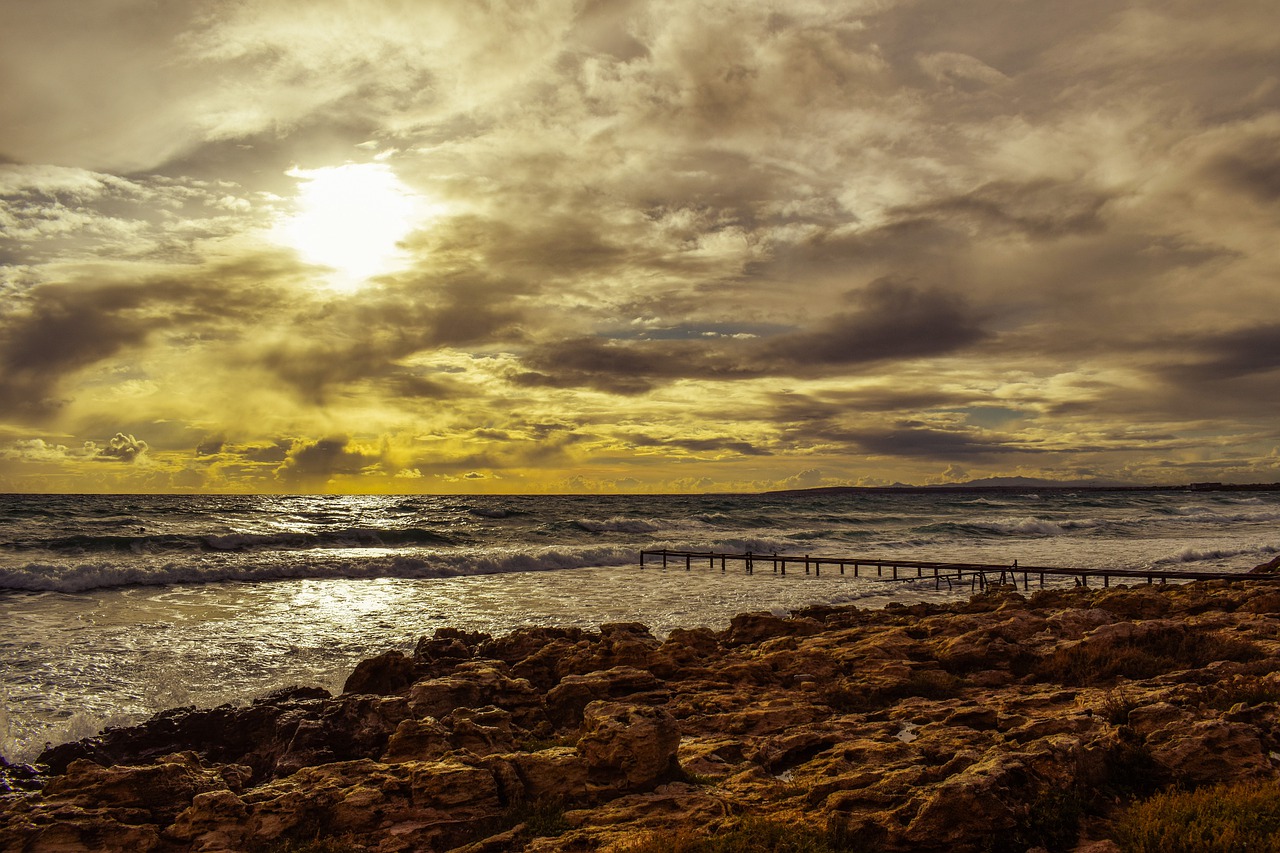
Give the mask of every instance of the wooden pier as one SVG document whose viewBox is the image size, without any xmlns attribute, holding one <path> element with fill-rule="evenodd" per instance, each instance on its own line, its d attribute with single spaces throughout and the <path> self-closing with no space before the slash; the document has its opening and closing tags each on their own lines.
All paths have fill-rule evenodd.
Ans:
<svg viewBox="0 0 1280 853">
<path fill-rule="evenodd" d="M 937 590 L 945 583 L 949 589 L 967 584 L 971 590 L 984 590 L 991 585 L 1018 585 L 1019 579 L 1024 590 L 1030 589 L 1031 579 L 1035 577 L 1043 588 L 1047 577 L 1071 577 L 1078 586 L 1088 586 L 1091 579 L 1100 579 L 1104 587 L 1109 587 L 1113 579 L 1165 583 L 1170 580 L 1248 580 L 1280 582 L 1280 574 L 1253 574 L 1246 572 L 1028 566 L 1020 566 L 1016 560 L 1008 565 L 992 564 L 841 557 L 744 552 L 740 553 L 660 549 L 640 551 L 641 568 L 660 564 L 661 568 L 682 568 L 687 571 L 703 566 L 726 574 L 730 564 L 750 575 L 763 566 L 784 577 L 790 565 L 792 571 L 821 576 L 823 569 L 843 575 L 850 569 L 853 577 L 874 577 L 881 580 L 898 581 L 933 580 Z"/>
</svg>

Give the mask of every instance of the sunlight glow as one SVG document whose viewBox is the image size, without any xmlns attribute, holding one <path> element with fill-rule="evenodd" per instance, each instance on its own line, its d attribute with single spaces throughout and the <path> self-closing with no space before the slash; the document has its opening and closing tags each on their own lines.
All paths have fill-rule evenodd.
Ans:
<svg viewBox="0 0 1280 853">
<path fill-rule="evenodd" d="M 272 240 L 295 249 L 304 261 L 332 268 L 329 285 L 342 290 L 355 289 L 372 277 L 402 268 L 409 260 L 398 243 L 426 218 L 438 212 L 438 207 L 412 191 L 384 163 L 370 163 L 311 169 L 294 168 L 285 173 L 300 180 L 297 198 L 297 213 L 277 224 L 272 233 Z"/>
</svg>

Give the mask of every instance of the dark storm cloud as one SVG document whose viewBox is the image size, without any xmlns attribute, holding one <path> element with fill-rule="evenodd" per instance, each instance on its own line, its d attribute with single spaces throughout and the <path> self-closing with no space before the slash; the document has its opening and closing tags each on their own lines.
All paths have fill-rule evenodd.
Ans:
<svg viewBox="0 0 1280 853">
<path fill-rule="evenodd" d="M 1280 323 L 1269 323 L 1230 331 L 1183 342 L 1182 352 L 1199 356 L 1199 360 L 1166 367 L 1165 372 L 1174 379 L 1183 382 L 1208 384 L 1259 376 L 1280 369 Z"/>
<path fill-rule="evenodd" d="M 0 409 L 79 446 L 89 437 L 146 435 L 146 466 L 88 465 L 102 479 L 180 463 L 234 488 L 253 488 L 239 471 L 311 488 L 336 477 L 451 474 L 504 472 L 504 487 L 547 489 L 599 462 L 645 483 L 695 483 L 714 462 L 717 483 L 831 479 L 870 456 L 869 480 L 929 478 L 958 456 L 975 475 L 1051 446 L 1079 454 L 1123 448 L 1127 460 L 1196 454 L 1196 443 L 1242 441 L 1266 455 L 1278 366 L 1275 213 L 1280 196 L 1278 32 L 1262 0 L 1041 3 L 989 0 L 790 3 L 712 0 L 543 0 L 523 4 L 294 0 L 266 3 L 43 0 L 0 4 L 0 150 L 31 166 L 0 166 Z M 339 292 L 338 281 L 289 252 L 258 253 L 262 242 L 324 240 L 359 253 L 360 230 L 340 225 L 323 234 L 287 233 L 312 203 L 298 178 L 347 163 L 393 176 L 416 203 L 396 268 Z M 584 390 L 628 396 L 623 427 L 616 404 Z M 338 436 L 274 443 L 275 435 Z"/>
<path fill-rule="evenodd" d="M 137 310 L 146 303 L 146 292 L 132 285 L 88 287 L 47 286 L 38 290 L 8 313 L 0 315 L 0 402 L 12 416 L 27 419 L 43 416 L 59 405 L 59 386 L 63 377 L 143 342 L 152 331 L 166 324 L 164 319 Z"/>
<path fill-rule="evenodd" d="M 455 396 L 452 385 L 443 379 L 426 377 L 403 367 L 401 360 L 418 353 L 446 347 L 476 346 L 511 337 L 519 338 L 520 311 L 509 304 L 508 286 L 476 276 L 445 283 L 416 279 L 325 304 L 308 306 L 298 312 L 295 325 L 312 330 L 306 338 L 283 336 L 245 348 L 243 367 L 263 367 L 295 391 L 302 401 L 318 405 L 326 403 L 334 389 L 360 382 L 372 383 L 396 396 L 442 398 Z"/>
<path fill-rule="evenodd" d="M 987 337 L 963 298 L 936 288 L 920 289 L 913 284 L 885 277 L 847 295 L 855 310 L 840 313 L 810 329 L 756 340 L 672 341 L 611 341 L 586 337 L 557 342 L 535 349 L 524 359 L 529 371 L 514 376 L 514 381 L 524 386 L 587 387 L 618 394 L 638 394 L 677 379 L 742 380 L 772 375 L 786 376 L 848 370 L 849 366 L 946 355 L 976 344 Z"/>
<path fill-rule="evenodd" d="M 922 289 L 911 283 L 883 277 L 848 295 L 855 306 L 855 311 L 835 315 L 814 329 L 773 339 L 766 348 L 770 354 L 799 365 L 855 365 L 873 362 L 945 355 L 965 348 L 987 337 L 963 298 L 936 288 Z"/>
<path fill-rule="evenodd" d="M 822 421 L 851 413 L 891 413 L 960 407 L 971 404 L 974 400 L 973 396 L 955 392 L 948 392 L 933 388 L 915 389 L 887 387 L 838 392 L 827 391 L 821 394 L 810 394 L 794 392 L 770 395 L 768 409 L 769 418 L 777 423 Z"/>
<path fill-rule="evenodd" d="M 745 378 L 759 374 L 738 367 L 705 344 L 686 342 L 614 342 L 585 337 L 557 342 L 538 348 L 525 358 L 525 365 L 533 369 L 513 376 L 514 383 L 528 387 L 588 387 L 615 394 L 630 395 L 645 393 L 657 385 L 684 378 Z"/>
<path fill-rule="evenodd" d="M 629 444 L 636 447 L 656 447 L 680 449 L 696 453 L 707 453 L 730 452 L 746 456 L 771 456 L 771 450 L 746 441 L 725 437 L 699 438 L 666 438 L 643 434 L 620 436 Z"/>
<path fill-rule="evenodd" d="M 886 456 L 946 460 L 958 457 L 984 457 L 1003 454 L 1028 452 L 1028 448 L 1012 445 L 1002 440 L 964 431 L 942 430 L 921 425 L 906 423 L 891 429 L 855 429 L 830 431 L 830 437 L 840 436 L 864 452 Z"/>
<path fill-rule="evenodd" d="M 987 184 L 971 192 L 912 207 L 896 208 L 893 213 L 908 221 L 913 218 L 953 220 L 960 225 L 970 225 L 989 233 L 1013 231 L 1037 238 L 1051 238 L 1099 231 L 1105 226 L 1101 216 L 1104 206 L 1112 199 L 1109 195 L 1046 179 L 1022 183 L 1002 181 Z"/>
<path fill-rule="evenodd" d="M 224 437 L 220 436 L 209 436 L 200 441 L 195 450 L 196 457 L 216 456 L 221 453 L 226 442 Z"/>
<path fill-rule="evenodd" d="M 334 436 L 313 441 L 299 440 L 294 442 L 283 463 L 276 471 L 276 476 L 290 486 L 321 483 L 336 475 L 350 475 L 357 474 L 383 460 L 383 454 L 351 446 L 349 436 Z"/>
<path fill-rule="evenodd" d="M 1274 203 L 1280 200 L 1280 135 L 1259 137 L 1242 143 L 1234 150 L 1220 154 L 1210 164 L 1210 173 L 1216 175 L 1234 189 L 1243 192 L 1264 203 Z"/>
<path fill-rule="evenodd" d="M 14 416 L 26 419 L 45 417 L 61 406 L 61 385 L 72 375 L 144 346 L 159 334 L 167 334 L 174 344 L 235 333 L 235 324 L 248 317 L 261 318 L 278 310 L 279 294 L 271 282 L 296 274 L 296 268 L 270 256 L 208 267 L 180 276 L 161 276 L 129 282 L 102 283 L 87 280 L 39 286 L 14 299 L 0 317 L 0 400 Z"/>
</svg>

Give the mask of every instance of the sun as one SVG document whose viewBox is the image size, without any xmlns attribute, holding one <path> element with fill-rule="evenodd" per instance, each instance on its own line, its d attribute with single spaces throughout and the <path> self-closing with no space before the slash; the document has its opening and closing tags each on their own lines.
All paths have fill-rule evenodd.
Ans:
<svg viewBox="0 0 1280 853">
<path fill-rule="evenodd" d="M 286 173 L 300 182 L 295 202 L 296 212 L 276 224 L 271 234 L 273 241 L 294 248 L 303 260 L 332 269 L 327 283 L 338 289 L 353 290 L 375 276 L 400 269 L 409 261 L 399 243 L 437 208 L 405 185 L 385 163 L 369 163 L 310 169 L 293 168 Z"/>
</svg>

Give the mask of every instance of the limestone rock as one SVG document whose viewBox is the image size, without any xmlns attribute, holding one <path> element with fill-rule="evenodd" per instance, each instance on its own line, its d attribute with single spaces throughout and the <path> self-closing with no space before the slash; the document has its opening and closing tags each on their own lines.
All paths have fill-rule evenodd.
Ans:
<svg viewBox="0 0 1280 853">
<path fill-rule="evenodd" d="M 252 769 L 255 780 L 287 775 L 302 766 L 380 754 L 399 722 L 409 716 L 409 706 L 403 698 L 353 694 L 331 699 L 326 690 L 297 688 L 271 694 L 245 707 L 224 706 L 207 710 L 184 708 L 163 712 L 137 727 L 109 729 L 97 737 L 52 748 L 41 755 L 37 762 L 58 775 L 75 759 L 87 759 L 106 766 L 119 764 L 142 765 L 167 754 L 187 750 L 195 751 L 207 762 L 244 764 Z"/>
<path fill-rule="evenodd" d="M 443 719 L 457 708 L 472 708 L 490 705 L 509 711 L 515 722 L 525 728 L 532 728 L 545 718 L 542 695 L 525 678 L 512 678 L 506 665 L 499 662 L 481 660 L 459 665 L 452 675 L 420 681 L 411 687 L 408 694 L 408 705 L 415 716 Z"/>
<path fill-rule="evenodd" d="M 1166 768 L 1174 778 L 1194 785 L 1211 784 L 1236 779 L 1273 777 L 1274 771 L 1264 750 L 1259 732 L 1252 726 L 1215 720 L 1202 720 L 1187 725 L 1161 730 L 1148 738 L 1147 743 L 1156 762 Z"/>
<path fill-rule="evenodd" d="M 401 721 L 389 739 L 381 760 L 387 763 L 399 763 L 407 761 L 429 760 L 439 758 L 454 748 L 450 740 L 450 732 L 435 719 L 429 717 L 422 719 L 408 719 Z"/>
<path fill-rule="evenodd" d="M 50 781 L 43 792 L 46 799 L 85 807 L 119 809 L 135 809 L 146 813 L 154 824 L 165 825 L 189 804 L 196 794 L 228 789 L 227 781 L 222 774 L 203 765 L 194 753 L 188 752 L 163 757 L 155 764 L 140 767 L 124 766 L 104 767 L 87 760 L 75 760 L 63 774 Z"/>
<path fill-rule="evenodd" d="M 581 721 L 584 708 L 592 701 L 627 697 L 634 702 L 647 700 L 654 703 L 665 701 L 669 695 L 662 683 L 651 672 L 628 666 L 620 666 L 581 675 L 567 675 L 546 696 L 547 716 L 558 726 L 576 725 Z"/>
<path fill-rule="evenodd" d="M 242 850 L 245 837 L 244 822 L 249 813 L 248 806 L 235 794 L 226 790 L 201 793 L 194 796 L 189 807 L 180 813 L 172 824 L 164 833 L 165 839 L 172 842 L 189 844 L 193 849 L 203 851 Z"/>
<path fill-rule="evenodd" d="M 576 747 L 586 761 L 594 780 L 606 787 L 634 790 L 649 788 L 678 769 L 676 758 L 680 740 L 680 733 L 674 718 L 663 709 L 624 703 L 599 701 L 589 704 L 584 711 L 583 734 Z"/>
<path fill-rule="evenodd" d="M 359 663 L 344 684 L 343 693 L 397 694 L 407 689 L 415 681 L 415 662 L 413 658 L 393 650 L 373 658 L 367 659 Z"/>
<path fill-rule="evenodd" d="M 318 838 L 350 838 L 378 853 L 462 849 L 469 852 L 626 849 L 652 832 L 661 839 L 694 838 L 750 818 L 838 830 L 849 845 L 890 852 L 1071 849 L 1069 813 L 1049 835 L 1032 820 L 1031 807 L 1072 791 L 1105 819 L 1088 825 L 1089 843 L 1105 847 L 1106 814 L 1170 781 L 1201 785 L 1280 776 L 1280 704 L 1275 701 L 1280 660 L 1280 593 L 1267 581 L 992 594 L 951 605 L 895 605 L 880 609 L 809 607 L 798 619 L 747 613 L 724 631 L 676 630 L 661 644 L 642 626 L 622 622 L 599 630 L 531 628 L 498 638 L 445 628 L 419 643 L 412 660 L 396 652 L 357 669 L 364 686 L 335 698 L 315 688 L 280 691 L 244 707 L 169 710 L 146 723 L 47 751 L 40 773 L 19 773 L 28 792 L 0 795 L 0 852 L 127 849 L 175 853 L 255 850 Z M 1154 645 L 1168 658 L 1154 678 L 1121 680 L 1050 665 L 1059 649 L 1104 656 L 1136 645 Z M 1247 660 L 1181 665 L 1180 652 L 1209 637 L 1249 643 Z M 532 838 L 533 822 L 511 829 L 519 809 L 534 803 L 560 803 L 568 830 L 556 837 Z"/>
</svg>

